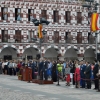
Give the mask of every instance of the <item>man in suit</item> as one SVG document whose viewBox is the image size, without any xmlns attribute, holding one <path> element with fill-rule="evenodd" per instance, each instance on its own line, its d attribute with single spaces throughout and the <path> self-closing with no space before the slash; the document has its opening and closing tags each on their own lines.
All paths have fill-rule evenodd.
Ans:
<svg viewBox="0 0 100 100">
<path fill-rule="evenodd" d="M 32 79 L 36 78 L 35 77 L 34 74 L 35 70 L 35 66 L 34 61 L 30 61 L 30 67 L 32 70 Z"/>
<path fill-rule="evenodd" d="M 86 62 L 86 68 L 84 74 L 85 74 L 86 84 L 87 84 L 86 89 L 91 89 L 91 66 L 89 62 Z"/>
<path fill-rule="evenodd" d="M 94 63 L 95 63 L 93 71 L 94 78 L 95 80 L 94 79 L 95 87 L 94 89 L 98 89 L 98 81 L 97 77 L 98 79 L 97 75 L 99 66 L 97 62 L 97 60 L 95 60 Z"/>
<path fill-rule="evenodd" d="M 81 64 L 80 69 L 81 82 L 81 88 L 85 88 L 85 79 L 84 81 L 85 77 L 85 74 L 84 73 L 86 68 L 85 63 L 84 65 L 82 60 L 80 63 Z"/>
</svg>

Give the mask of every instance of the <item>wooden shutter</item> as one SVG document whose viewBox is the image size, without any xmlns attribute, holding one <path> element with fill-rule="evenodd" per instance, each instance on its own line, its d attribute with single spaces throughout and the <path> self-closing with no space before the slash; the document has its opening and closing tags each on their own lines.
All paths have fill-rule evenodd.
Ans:
<svg viewBox="0 0 100 100">
<path fill-rule="evenodd" d="M 8 31 L 6 30 L 2 30 L 2 42 L 8 42 Z"/>
<path fill-rule="evenodd" d="M 54 43 L 59 43 L 59 33 L 60 32 L 56 31 L 54 33 Z"/>
<path fill-rule="evenodd" d="M 77 12 L 77 23 L 80 23 L 80 25 L 82 21 L 82 17 L 81 12 Z"/>
</svg>

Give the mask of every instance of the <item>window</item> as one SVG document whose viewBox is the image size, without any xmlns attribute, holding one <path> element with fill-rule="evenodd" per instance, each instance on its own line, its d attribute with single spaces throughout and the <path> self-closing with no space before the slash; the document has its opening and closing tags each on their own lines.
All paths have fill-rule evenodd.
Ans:
<svg viewBox="0 0 100 100">
<path fill-rule="evenodd" d="M 65 12 L 66 23 L 70 23 L 71 17 L 70 16 L 70 12 L 68 11 Z"/>
<path fill-rule="evenodd" d="M 55 22 L 59 22 L 59 16 L 58 11 L 54 11 L 53 14 L 54 19 L 53 17 L 54 21 Z"/>
<path fill-rule="evenodd" d="M 17 8 L 15 8 L 15 20 L 20 21 L 21 21 L 21 9 Z"/>
<path fill-rule="evenodd" d="M 88 24 L 90 24 L 91 18 L 92 13 L 88 13 L 88 17 L 87 21 L 88 19 Z"/>
<path fill-rule="evenodd" d="M 77 34 L 77 43 L 82 43 L 82 33 L 80 32 L 78 33 Z"/>
<path fill-rule="evenodd" d="M 95 42 L 95 38 L 89 31 L 88 36 L 88 42 L 89 44 L 93 44 Z"/>
<path fill-rule="evenodd" d="M 6 30 L 2 30 L 2 42 L 8 42 L 8 31 Z"/>
<path fill-rule="evenodd" d="M 47 19 L 47 14 L 46 10 L 42 10 L 41 13 L 41 17 Z"/>
<path fill-rule="evenodd" d="M 32 38 L 36 38 L 34 36 L 34 31 L 29 31 L 28 40 L 31 41 L 32 41 Z"/>
<path fill-rule="evenodd" d="M 54 43 L 59 43 L 59 33 L 60 32 L 56 31 L 54 33 Z"/>
<path fill-rule="evenodd" d="M 20 43 L 21 41 L 21 31 L 19 30 L 15 30 L 15 42 Z"/>
<path fill-rule="evenodd" d="M 34 10 L 32 9 L 28 9 L 28 21 L 33 21 L 31 20 L 35 17 L 33 17 L 34 13 Z"/>
<path fill-rule="evenodd" d="M 72 37 L 70 32 L 66 32 L 65 35 L 66 44 L 67 43 L 72 43 Z"/>
<path fill-rule="evenodd" d="M 8 9 L 6 8 L 1 8 L 1 12 L 2 16 L 1 15 L 2 20 L 7 20 L 8 18 Z"/>
<path fill-rule="evenodd" d="M 82 20 L 81 12 L 77 12 L 77 23 L 80 24 L 81 24 Z"/>
</svg>

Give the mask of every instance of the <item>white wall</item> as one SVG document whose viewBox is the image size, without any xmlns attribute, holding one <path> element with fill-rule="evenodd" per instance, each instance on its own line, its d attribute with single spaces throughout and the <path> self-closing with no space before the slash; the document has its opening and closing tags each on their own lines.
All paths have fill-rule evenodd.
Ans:
<svg viewBox="0 0 100 100">
<path fill-rule="evenodd" d="M 58 53 L 57 52 L 54 48 L 50 48 L 49 50 L 48 48 L 44 55 L 44 57 L 51 58 L 57 58 Z"/>
<path fill-rule="evenodd" d="M 16 59 L 17 58 L 17 54 L 16 50 L 12 49 L 14 48 L 8 47 L 6 48 L 5 48 L 1 51 L 0 55 L 0 59 L 1 57 L 3 60 L 4 56 L 5 55 L 12 55 L 12 59 Z"/>
<path fill-rule="evenodd" d="M 36 54 L 39 52 L 37 51 L 33 48 L 29 48 L 25 50 L 23 54 L 24 59 L 25 57 L 25 55 L 29 56 L 33 56 L 31 57 L 36 58 Z"/>
<path fill-rule="evenodd" d="M 64 56 L 65 58 L 70 57 L 77 58 L 77 52 L 73 49 L 72 48 L 67 50 L 66 51 Z"/>
<path fill-rule="evenodd" d="M 93 50 L 91 49 L 87 49 L 84 54 L 84 57 L 95 57 L 95 54 Z"/>
</svg>

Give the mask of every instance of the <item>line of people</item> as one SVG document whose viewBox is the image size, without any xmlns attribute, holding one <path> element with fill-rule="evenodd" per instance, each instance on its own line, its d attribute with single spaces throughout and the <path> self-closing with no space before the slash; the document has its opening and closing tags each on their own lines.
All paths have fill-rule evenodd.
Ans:
<svg viewBox="0 0 100 100">
<path fill-rule="evenodd" d="M 32 79 L 35 79 L 37 75 L 33 74 L 37 72 L 42 80 L 46 80 L 51 79 L 55 82 L 57 82 L 58 76 L 62 79 L 60 80 L 66 80 L 66 85 L 69 86 L 70 86 L 70 81 L 72 81 L 74 86 L 77 81 L 77 87 L 85 88 L 90 89 L 91 87 L 91 80 L 94 80 L 95 88 L 93 89 L 98 89 L 98 78 L 97 80 L 98 76 L 97 77 L 98 73 L 98 70 L 100 66 L 100 62 L 98 63 L 96 59 L 93 63 L 90 63 L 86 61 L 77 61 L 79 60 L 71 61 L 51 61 L 47 59 L 43 59 L 37 60 L 33 59 L 35 60 L 30 60 L 27 62 L 27 66 L 32 68 Z M 21 67 L 25 67 L 25 62 L 24 60 L 22 61 L 17 60 L 19 61 L 17 61 L 13 60 L 9 61 L 8 60 L 4 61 L 0 61 L 0 74 L 4 74 L 13 75 L 17 75 Z"/>
</svg>

